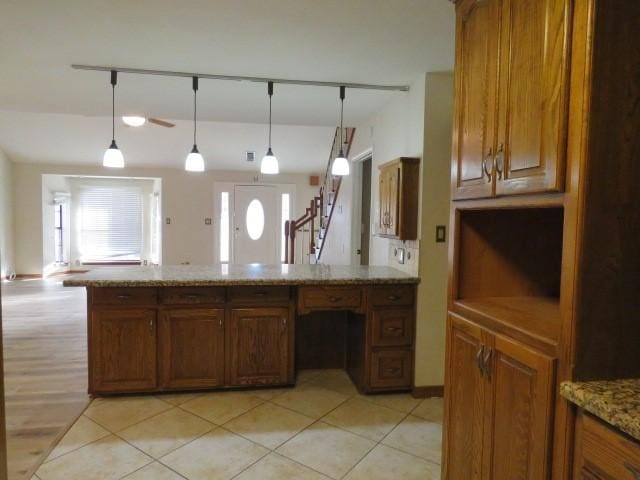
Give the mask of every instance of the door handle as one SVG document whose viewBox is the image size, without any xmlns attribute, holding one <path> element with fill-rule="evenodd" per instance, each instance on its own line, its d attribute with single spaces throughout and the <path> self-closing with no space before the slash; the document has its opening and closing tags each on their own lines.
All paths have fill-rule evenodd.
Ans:
<svg viewBox="0 0 640 480">
<path fill-rule="evenodd" d="M 153 319 L 150 319 L 149 322 L 149 331 L 150 335 L 153 335 L 154 331 L 153 332 L 154 323 Z"/>
<path fill-rule="evenodd" d="M 389 332 L 396 332 L 401 330 L 401 328 L 399 327 L 386 327 L 385 330 Z"/>
<path fill-rule="evenodd" d="M 640 469 L 637 468 L 632 465 L 628 462 L 625 462 L 624 465 L 627 470 L 635 477 L 635 480 L 640 480 Z"/>
<path fill-rule="evenodd" d="M 487 348 L 486 351 L 483 356 L 482 363 L 484 372 L 486 373 L 489 380 L 491 380 L 491 376 L 492 372 L 490 361 L 492 356 L 493 350 L 492 348 Z"/>
<path fill-rule="evenodd" d="M 504 164 L 504 143 L 500 143 L 498 150 L 495 157 L 495 168 L 498 176 L 497 179 L 501 180 L 503 176 Z"/>
<path fill-rule="evenodd" d="M 481 345 L 478 349 L 477 353 L 476 354 L 476 364 L 480 372 L 480 374 L 482 377 L 484 373 L 483 366 L 483 359 L 484 349 L 485 349 L 484 345 Z"/>
<path fill-rule="evenodd" d="M 493 160 L 493 152 L 492 148 L 489 148 L 488 153 L 482 160 L 482 169 L 484 173 L 488 178 L 488 182 L 490 183 L 492 179 L 492 172 L 488 169 L 487 164 L 487 160 Z"/>
<path fill-rule="evenodd" d="M 220 329 L 224 329 L 224 323 L 223 318 L 219 318 L 219 327 Z"/>
</svg>

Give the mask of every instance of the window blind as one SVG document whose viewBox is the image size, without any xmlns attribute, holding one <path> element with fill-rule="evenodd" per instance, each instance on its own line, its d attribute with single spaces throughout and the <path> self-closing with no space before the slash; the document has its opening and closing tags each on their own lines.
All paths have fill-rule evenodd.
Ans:
<svg viewBox="0 0 640 480">
<path fill-rule="evenodd" d="M 133 187 L 120 187 L 88 186 L 82 188 L 79 193 L 79 234 L 81 258 L 83 262 L 99 262 L 140 261 L 143 239 L 142 227 L 143 223 L 143 202 L 141 189 Z"/>
</svg>

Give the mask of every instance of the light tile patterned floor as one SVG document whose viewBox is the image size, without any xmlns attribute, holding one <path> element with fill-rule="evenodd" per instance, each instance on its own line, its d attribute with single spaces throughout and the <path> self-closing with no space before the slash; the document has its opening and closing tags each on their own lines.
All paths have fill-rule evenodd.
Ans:
<svg viewBox="0 0 640 480">
<path fill-rule="evenodd" d="M 38 470 L 34 480 L 143 480 L 272 480 L 325 480 L 330 479 L 365 480 L 440 480 L 442 422 L 442 399 L 415 399 L 407 394 L 364 396 L 358 394 L 345 372 L 336 370 L 300 372 L 295 388 L 95 399 Z"/>
</svg>

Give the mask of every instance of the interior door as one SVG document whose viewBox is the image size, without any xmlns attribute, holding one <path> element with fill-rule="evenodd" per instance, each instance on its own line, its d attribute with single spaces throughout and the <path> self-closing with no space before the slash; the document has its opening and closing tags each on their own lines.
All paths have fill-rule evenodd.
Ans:
<svg viewBox="0 0 640 480">
<path fill-rule="evenodd" d="M 553 411 L 553 360 L 522 345 L 498 335 L 495 338 L 495 347 L 492 351 L 492 357 L 487 360 L 488 379 L 491 384 L 492 397 L 492 408 L 487 410 L 492 413 L 491 425 L 484 428 L 492 435 L 487 441 L 493 447 L 489 450 L 490 458 L 490 471 L 485 478 L 496 480 L 531 480 L 549 478 L 550 472 L 550 448 Z"/>
<path fill-rule="evenodd" d="M 278 264 L 280 257 L 279 237 L 281 222 L 278 205 L 278 194 L 276 186 L 260 185 L 236 185 L 234 191 L 234 244 L 233 253 L 234 263 L 241 264 L 257 263 L 268 264 Z"/>
<path fill-rule="evenodd" d="M 443 478 L 451 480 L 463 479 L 468 480 L 481 480 L 484 410 L 484 380 L 479 367 L 482 356 L 482 330 L 479 326 L 450 315 L 447 342 L 445 394 L 444 474 Z"/>
<path fill-rule="evenodd" d="M 160 323 L 159 336 L 161 352 L 161 375 L 163 387 L 168 388 L 197 388 L 224 385 L 224 309 L 192 308 L 172 308 L 163 310 Z"/>
<path fill-rule="evenodd" d="M 452 156 L 452 199 L 461 199 L 487 197 L 494 193 L 493 161 L 496 118 L 497 76 L 498 64 L 499 0 L 464 0 L 457 3 L 456 28 L 456 86 Z"/>
<path fill-rule="evenodd" d="M 287 383 L 291 364 L 290 360 L 289 337 L 290 325 L 288 308 L 274 307 L 257 307 L 233 309 L 230 316 L 227 352 L 227 361 L 229 380 L 229 385 L 237 386 L 250 385 L 263 385 Z"/>
<path fill-rule="evenodd" d="M 564 183 L 568 77 L 569 25 L 570 0 L 503 0 L 502 5 L 499 116 L 500 121 L 496 154 L 497 194 L 527 193 L 545 191 L 563 191 Z"/>
</svg>

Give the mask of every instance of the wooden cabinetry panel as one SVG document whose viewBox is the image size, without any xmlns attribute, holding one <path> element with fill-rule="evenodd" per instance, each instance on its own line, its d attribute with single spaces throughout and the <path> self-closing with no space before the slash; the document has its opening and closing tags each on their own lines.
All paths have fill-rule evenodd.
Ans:
<svg viewBox="0 0 640 480">
<path fill-rule="evenodd" d="M 363 301 L 362 289 L 359 287 L 344 287 L 340 286 L 322 287 L 300 287 L 298 294 L 298 309 L 303 312 L 313 309 L 361 309 Z"/>
<path fill-rule="evenodd" d="M 225 314 L 223 309 L 183 308 L 177 309 L 166 309 L 161 313 L 159 337 L 162 387 L 167 388 L 196 388 L 220 386 L 224 384 L 224 320 Z"/>
<path fill-rule="evenodd" d="M 112 306 L 125 305 L 154 305 L 157 301 L 157 288 L 138 287 L 134 288 L 128 287 L 102 287 L 92 289 L 92 303 L 99 305 L 108 305 Z"/>
<path fill-rule="evenodd" d="M 244 308 L 232 310 L 228 327 L 227 352 L 228 384 L 233 386 L 279 384 L 287 383 L 292 375 L 292 365 L 290 343 L 290 310 L 286 308 Z"/>
<path fill-rule="evenodd" d="M 379 166 L 379 194 L 378 205 L 380 213 L 380 221 L 377 233 L 381 236 L 404 240 L 413 240 L 417 238 L 417 225 L 419 186 L 420 177 L 419 173 L 420 159 L 411 157 L 402 157 Z"/>
<path fill-rule="evenodd" d="M 497 194 L 524 193 L 553 190 L 563 191 L 566 141 L 567 94 L 569 33 L 568 16 L 570 0 L 545 0 L 533 1 L 503 0 L 502 12 L 499 102 L 499 127 L 496 156 Z"/>
<path fill-rule="evenodd" d="M 411 346 L 413 339 L 413 332 L 414 312 L 412 308 L 381 308 L 372 311 L 372 322 L 371 326 L 372 338 L 372 346 Z"/>
<path fill-rule="evenodd" d="M 371 375 L 370 382 L 372 388 L 407 388 L 411 386 L 412 374 L 412 357 L 413 355 L 411 350 L 381 350 L 372 352 L 371 357 Z"/>
<path fill-rule="evenodd" d="M 502 336 L 496 336 L 492 355 L 486 368 L 488 379 L 492 386 L 492 423 L 489 429 L 492 433 L 491 448 L 491 470 L 487 478 L 498 480 L 524 480 L 548 478 L 550 470 L 549 462 L 553 397 L 553 364 L 552 360 Z"/>
<path fill-rule="evenodd" d="M 477 198 L 491 196 L 494 191 L 493 161 L 496 118 L 497 70 L 499 19 L 499 0 L 465 0 L 457 4 L 456 41 L 456 61 L 455 72 L 456 94 L 454 116 L 454 127 L 452 153 L 452 198 L 457 199 Z"/>
<path fill-rule="evenodd" d="M 161 302 L 164 304 L 221 304 L 225 303 L 226 297 L 225 287 L 168 287 L 161 289 Z"/>
<path fill-rule="evenodd" d="M 91 338 L 90 348 L 92 361 L 91 390 L 95 392 L 119 392 L 153 390 L 156 386 L 156 311 L 152 309 L 126 308 L 128 309 L 95 309 L 91 314 L 90 334 Z"/>
<path fill-rule="evenodd" d="M 274 286 L 249 285 L 245 286 L 237 286 L 229 288 L 229 300 L 234 303 L 257 304 L 271 304 L 275 303 L 284 304 L 288 304 L 290 297 L 290 288 L 287 286 Z"/>
<path fill-rule="evenodd" d="M 445 382 L 445 427 L 443 460 L 444 466 L 444 478 L 452 480 L 457 479 L 481 480 L 481 464 L 485 390 L 480 372 L 478 355 L 481 355 L 482 331 L 478 326 L 462 320 L 458 317 L 450 316 L 447 337 L 446 377 Z"/>
<path fill-rule="evenodd" d="M 576 441 L 574 475 L 573 479 L 622 480 L 638 480 L 640 476 L 640 443 L 634 441 L 595 418 L 581 411 L 577 417 L 576 428 Z"/>
</svg>

